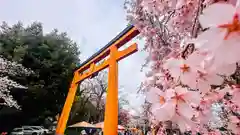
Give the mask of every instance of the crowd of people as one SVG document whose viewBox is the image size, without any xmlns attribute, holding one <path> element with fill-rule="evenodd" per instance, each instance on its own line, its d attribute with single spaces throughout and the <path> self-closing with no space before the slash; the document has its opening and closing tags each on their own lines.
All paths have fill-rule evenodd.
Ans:
<svg viewBox="0 0 240 135">
<path fill-rule="evenodd" d="M 118 131 L 118 135 L 151 135 L 151 131 L 149 130 L 144 133 L 143 134 L 142 130 L 137 130 L 139 129 L 135 130 L 131 130 L 127 129 L 128 130 L 122 130 Z M 101 130 L 99 130 L 91 134 L 89 134 L 84 130 L 82 130 L 80 135 L 103 135 L 103 131 Z"/>
</svg>

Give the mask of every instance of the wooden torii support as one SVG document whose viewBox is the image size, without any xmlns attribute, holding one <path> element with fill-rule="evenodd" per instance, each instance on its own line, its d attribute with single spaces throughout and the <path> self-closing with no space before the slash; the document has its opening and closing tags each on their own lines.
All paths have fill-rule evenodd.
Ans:
<svg viewBox="0 0 240 135">
<path fill-rule="evenodd" d="M 90 77 L 94 77 L 100 71 L 108 67 L 109 68 L 108 77 L 108 89 L 105 108 L 104 127 L 104 135 L 117 135 L 118 123 L 118 61 L 134 53 L 138 50 L 136 42 L 124 50 L 120 51 L 118 49 L 133 38 L 139 34 L 139 32 L 134 26 L 130 25 L 126 28 L 118 35 L 106 45 L 88 59 L 81 64 L 74 72 L 74 76 L 63 108 L 56 130 L 56 135 L 64 135 L 64 133 L 68 119 L 72 106 L 75 96 L 78 85 L 85 79 Z M 100 65 L 96 64 L 103 60 L 104 60 Z M 105 57 L 109 56 L 109 58 Z"/>
</svg>

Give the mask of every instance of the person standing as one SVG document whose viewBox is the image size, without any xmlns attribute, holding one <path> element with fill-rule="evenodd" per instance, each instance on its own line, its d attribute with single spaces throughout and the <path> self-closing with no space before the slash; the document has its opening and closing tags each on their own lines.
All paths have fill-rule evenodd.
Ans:
<svg viewBox="0 0 240 135">
<path fill-rule="evenodd" d="M 151 131 L 149 130 L 148 130 L 146 135 L 151 135 Z"/>
<path fill-rule="evenodd" d="M 87 135 L 86 131 L 84 130 L 82 130 L 81 133 L 81 135 Z"/>
</svg>

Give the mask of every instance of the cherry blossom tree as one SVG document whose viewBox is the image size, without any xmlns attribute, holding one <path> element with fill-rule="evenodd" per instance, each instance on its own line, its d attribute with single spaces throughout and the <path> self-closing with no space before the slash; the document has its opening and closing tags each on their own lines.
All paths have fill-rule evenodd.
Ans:
<svg viewBox="0 0 240 135">
<path fill-rule="evenodd" d="M 230 134 L 240 135 L 240 100 L 239 69 L 240 55 L 239 51 L 240 31 L 240 0 L 126 0 L 125 5 L 128 14 L 127 19 L 141 32 L 140 37 L 145 40 L 145 51 L 150 52 L 146 63 L 151 66 L 151 70 L 146 74 L 146 79 L 144 82 L 144 90 L 147 96 L 146 100 L 150 103 L 151 119 L 160 126 L 158 134 L 164 134 L 164 123 L 169 122 L 179 128 L 181 132 L 191 132 L 193 135 L 198 133 L 211 135 Z"/>
<path fill-rule="evenodd" d="M 92 103 L 90 104 L 93 105 L 92 110 L 94 111 L 94 114 L 86 113 L 86 114 L 88 117 L 88 119 L 95 123 L 100 122 L 102 122 L 104 118 L 105 100 L 106 93 L 107 89 L 107 72 L 99 72 L 97 75 L 89 79 L 84 80 L 84 81 L 80 84 L 79 89 L 77 92 L 77 97 L 76 95 L 75 102 L 76 106 L 72 110 L 70 118 L 71 123 L 75 118 L 76 120 L 76 115 L 84 109 L 84 107 L 87 107 L 88 103 Z M 90 113 L 91 109 L 88 110 Z M 81 103 L 80 105 L 78 104 Z"/>
<path fill-rule="evenodd" d="M 10 93 L 11 88 L 27 89 L 27 87 L 23 86 L 16 82 L 10 79 L 9 76 L 25 75 L 29 75 L 33 72 L 25 68 L 21 65 L 16 63 L 17 62 L 12 62 L 7 60 L 0 56 L 0 95 L 1 105 L 5 105 L 11 107 L 16 107 L 14 108 L 20 109 L 20 107 L 17 103 L 13 98 L 11 94 Z"/>
<path fill-rule="evenodd" d="M 126 126 L 129 122 L 130 118 L 130 115 L 128 111 L 124 109 L 120 109 L 118 116 L 119 118 L 119 124 Z"/>
</svg>

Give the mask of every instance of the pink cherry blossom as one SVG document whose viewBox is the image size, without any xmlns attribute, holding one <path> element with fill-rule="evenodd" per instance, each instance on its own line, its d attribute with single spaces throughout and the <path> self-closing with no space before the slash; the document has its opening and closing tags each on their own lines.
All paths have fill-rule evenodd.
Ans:
<svg viewBox="0 0 240 135">
<path fill-rule="evenodd" d="M 220 75 L 229 76 L 235 73 L 237 67 L 235 63 L 234 63 L 232 64 L 231 64 L 219 66 L 215 67 L 217 66 L 213 66 L 211 67 L 212 69 L 213 70 L 218 74 Z"/>
<path fill-rule="evenodd" d="M 199 16 L 199 20 L 202 27 L 205 28 L 209 28 L 207 27 L 214 28 L 218 28 L 219 25 L 230 23 L 232 21 L 234 14 L 236 10 L 234 6 L 230 4 L 226 3 L 217 3 L 213 4 L 204 9 L 202 15 Z M 219 12 L 217 13 L 218 15 L 220 11 L 221 12 L 221 16 L 216 16 L 216 12 Z"/>
<path fill-rule="evenodd" d="M 228 129 L 230 129 L 234 134 L 239 135 L 240 131 L 240 127 L 237 125 L 233 123 L 228 123 Z"/>
<path fill-rule="evenodd" d="M 229 117 L 230 122 L 235 123 L 239 123 L 240 121 L 238 117 L 232 115 L 232 116 Z"/>
<path fill-rule="evenodd" d="M 238 62 L 240 59 L 240 53 L 236 50 L 239 50 L 235 48 L 238 48 L 239 36 L 238 34 L 240 30 L 239 12 L 236 12 L 236 8 L 231 4 L 223 3 L 217 3 L 211 5 L 205 9 L 204 8 L 203 13 L 199 18 L 200 23 L 203 28 L 207 28 L 210 27 L 210 29 L 204 32 L 200 35 L 197 37 L 203 40 L 205 42 L 200 49 L 208 49 L 213 52 L 214 58 L 214 63 L 218 65 L 231 64 Z M 219 14 L 219 11 L 223 11 L 225 12 L 221 12 L 221 16 L 217 16 L 214 14 Z"/>
<path fill-rule="evenodd" d="M 208 52 L 204 52 L 205 54 L 205 58 L 203 58 L 203 63 L 202 61 L 201 65 L 206 72 L 210 72 L 215 74 L 227 76 L 232 75 L 236 70 L 236 63 L 224 65 L 218 66 L 220 65 L 215 65 L 214 60 L 214 58 L 212 54 Z"/>
<path fill-rule="evenodd" d="M 165 103 L 165 101 L 164 97 L 165 93 L 161 90 L 155 87 L 151 87 L 148 92 L 146 98 L 147 101 L 153 104 L 160 105 L 160 106 Z"/>
<path fill-rule="evenodd" d="M 198 92 L 194 91 L 188 91 L 187 88 L 179 87 L 175 87 L 177 88 L 166 90 L 165 101 L 165 102 L 161 107 L 156 109 L 155 111 L 160 112 L 162 113 L 156 114 L 156 118 L 161 121 L 171 120 L 176 123 L 177 123 L 181 130 L 181 131 L 185 131 L 192 127 L 191 125 L 195 124 L 194 123 L 191 119 L 194 115 L 195 113 L 192 107 L 191 108 L 191 104 L 196 104 L 196 105 L 200 103 L 200 95 Z"/>
<path fill-rule="evenodd" d="M 172 100 L 167 100 L 163 105 L 159 106 L 152 106 L 152 112 L 155 116 L 157 120 L 162 121 L 166 121 L 171 120 L 174 115 L 175 115 L 176 103 Z"/>
<path fill-rule="evenodd" d="M 235 116 L 230 116 L 229 119 L 228 128 L 235 134 L 239 134 L 240 132 L 240 126 L 238 125 L 240 122 L 240 120 Z"/>
<path fill-rule="evenodd" d="M 189 86 L 194 89 L 199 89 L 202 94 L 204 94 L 208 92 L 209 92 L 210 88 L 211 90 L 211 85 L 221 85 L 223 82 L 224 81 L 222 77 L 213 72 L 199 71 L 198 70 L 197 77 L 197 81 L 194 83 L 190 85 Z"/>
<path fill-rule="evenodd" d="M 163 104 L 159 107 L 154 108 L 154 111 L 161 112 L 161 114 L 157 114 L 156 117 L 158 120 L 163 121 L 170 120 L 174 117 L 173 116 L 177 114 L 183 117 L 185 117 L 189 119 L 191 119 L 194 114 L 194 111 L 192 107 L 191 108 L 191 104 L 199 104 L 200 102 L 200 95 L 199 93 L 195 91 L 190 91 L 186 89 L 188 88 L 179 87 L 174 88 L 176 89 L 170 89 L 166 90 L 164 98 L 165 100 L 164 104 Z"/>
<path fill-rule="evenodd" d="M 224 125 L 228 128 L 228 132 L 239 133 L 239 127 L 233 119 L 231 113 L 235 113 L 239 112 L 239 89 L 236 85 L 235 77 L 238 73 L 236 63 L 240 62 L 239 44 L 240 38 L 239 34 L 240 30 L 239 11 L 239 0 L 172 0 L 128 0 L 131 6 L 128 11 L 131 21 L 139 30 L 145 42 L 145 49 L 149 54 L 147 61 L 150 66 L 150 71 L 146 78 L 145 88 L 148 90 L 146 99 L 151 103 L 151 113 L 159 122 L 170 121 L 177 125 L 182 132 L 190 130 L 194 132 L 199 132 L 205 135 L 220 135 L 222 132 L 217 129 L 218 126 Z M 218 104 L 224 110 L 217 112 L 220 118 L 220 123 L 214 123 L 213 119 L 215 117 L 214 105 Z M 231 123 L 226 122 L 231 119 Z"/>
<path fill-rule="evenodd" d="M 197 69 L 195 66 L 191 66 L 194 64 L 190 63 L 192 62 L 187 60 L 182 59 L 178 59 L 172 58 L 167 61 L 165 65 L 165 69 L 168 69 L 171 75 L 171 76 L 175 78 L 175 80 L 177 80 L 179 79 L 182 83 L 187 85 L 192 83 L 196 81 L 196 77 Z"/>
<path fill-rule="evenodd" d="M 197 118 L 198 119 L 201 126 L 203 126 L 203 124 L 207 124 L 212 116 L 212 112 L 211 112 L 210 108 L 202 108 L 200 107 L 198 111 Z"/>
<path fill-rule="evenodd" d="M 192 125 L 196 125 L 196 123 L 195 123 L 189 119 L 185 117 L 180 116 L 182 115 L 176 114 L 173 118 L 172 120 L 175 124 L 176 122 L 178 126 L 180 130 L 180 131 L 185 132 L 186 131 L 190 131 L 192 127 L 195 127 Z"/>
</svg>

